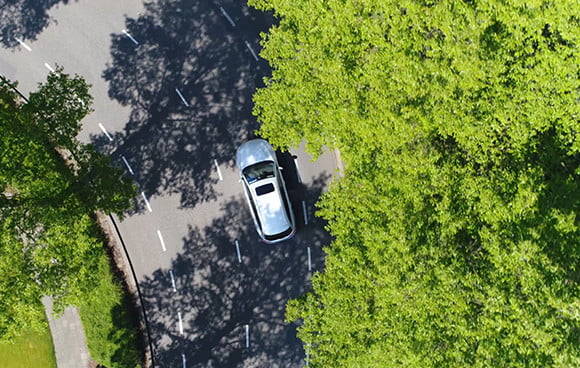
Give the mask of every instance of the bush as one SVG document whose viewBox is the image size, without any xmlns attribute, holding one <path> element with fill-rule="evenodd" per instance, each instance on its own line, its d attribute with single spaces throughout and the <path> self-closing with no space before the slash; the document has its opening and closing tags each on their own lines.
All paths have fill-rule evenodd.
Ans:
<svg viewBox="0 0 580 368">
<path fill-rule="evenodd" d="M 99 286 L 87 297 L 85 304 L 79 306 L 80 315 L 86 332 L 87 342 L 92 359 L 100 364 L 109 368 L 140 367 L 140 354 L 141 348 L 139 336 L 137 315 L 130 295 L 123 289 L 121 280 L 112 274 L 108 256 L 103 248 L 99 261 L 99 267 L 96 271 L 100 280 Z"/>
</svg>

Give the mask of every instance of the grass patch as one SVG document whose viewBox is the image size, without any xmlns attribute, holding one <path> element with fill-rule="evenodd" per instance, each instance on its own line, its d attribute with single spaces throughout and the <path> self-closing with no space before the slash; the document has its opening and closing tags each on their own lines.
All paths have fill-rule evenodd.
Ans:
<svg viewBox="0 0 580 368">
<path fill-rule="evenodd" d="M 33 367 L 56 368 L 56 360 L 51 335 L 46 322 L 46 329 L 42 331 L 28 330 L 20 336 L 14 339 L 14 342 L 4 342 L 0 343 L 0 368 L 26 368 Z"/>
<path fill-rule="evenodd" d="M 79 306 L 79 312 L 85 330 L 89 351 L 92 359 L 101 365 L 110 368 L 127 368 L 140 367 L 142 347 L 140 343 L 137 315 L 130 295 L 123 289 L 121 280 L 111 272 L 110 260 L 104 248 L 97 269 L 100 285 L 92 291 L 85 304 Z"/>
</svg>

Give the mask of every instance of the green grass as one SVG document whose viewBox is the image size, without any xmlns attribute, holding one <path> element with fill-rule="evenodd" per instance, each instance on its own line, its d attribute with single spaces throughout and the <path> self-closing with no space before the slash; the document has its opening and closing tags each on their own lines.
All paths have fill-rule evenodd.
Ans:
<svg viewBox="0 0 580 368">
<path fill-rule="evenodd" d="M 44 332 L 38 332 L 31 330 L 26 332 L 11 343 L 6 342 L 0 343 L 0 368 L 26 368 L 33 367 L 56 368 L 56 360 L 53 347 L 52 339 L 47 324 Z"/>
<path fill-rule="evenodd" d="M 112 274 L 107 253 L 103 250 L 99 263 L 99 269 L 95 271 L 100 279 L 99 286 L 92 291 L 85 304 L 78 307 L 80 315 L 86 335 L 88 348 L 92 359 L 102 365 L 109 368 L 130 368 L 139 367 L 142 347 L 139 342 L 137 311 L 133 311 L 133 304 L 130 297 L 123 289 L 119 280 Z"/>
</svg>

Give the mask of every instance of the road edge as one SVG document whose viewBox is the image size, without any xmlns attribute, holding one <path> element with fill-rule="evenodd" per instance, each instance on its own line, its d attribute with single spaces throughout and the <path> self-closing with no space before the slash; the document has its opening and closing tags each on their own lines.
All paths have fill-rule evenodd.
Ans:
<svg viewBox="0 0 580 368">
<path fill-rule="evenodd" d="M 144 342 L 144 346 L 148 346 L 150 349 L 145 349 L 142 363 L 144 368 L 155 368 L 155 364 L 153 356 L 153 348 L 145 306 L 140 290 L 135 271 L 127 250 L 113 215 L 105 215 L 102 211 L 96 212 L 97 223 L 105 236 L 107 245 L 111 252 L 111 258 L 115 265 L 118 271 L 122 273 L 125 285 L 128 291 L 133 297 L 136 308 L 140 310 L 139 317 L 139 326 Z"/>
</svg>

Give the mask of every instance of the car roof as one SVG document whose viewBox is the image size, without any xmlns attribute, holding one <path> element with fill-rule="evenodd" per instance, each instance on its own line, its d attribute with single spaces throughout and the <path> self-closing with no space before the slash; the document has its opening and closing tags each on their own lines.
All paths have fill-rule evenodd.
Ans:
<svg viewBox="0 0 580 368">
<path fill-rule="evenodd" d="M 291 223 L 286 212 L 284 201 L 281 195 L 280 188 L 275 177 L 260 180 L 249 185 L 253 197 L 257 208 L 257 215 L 262 226 L 262 230 L 265 235 L 273 235 L 281 233 L 291 227 Z M 261 195 L 256 194 L 256 189 L 265 185 L 272 185 L 276 189 Z"/>
<path fill-rule="evenodd" d="M 245 168 L 259 162 L 268 161 L 277 162 L 274 151 L 271 146 L 266 140 L 260 139 L 255 139 L 244 143 L 238 149 L 236 153 L 236 164 L 241 172 Z"/>
</svg>

